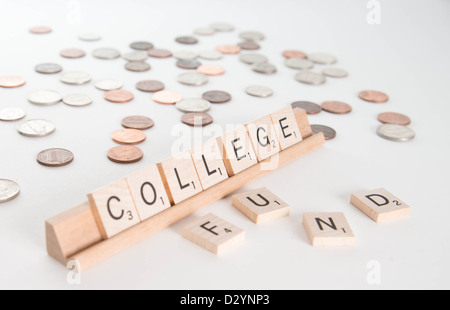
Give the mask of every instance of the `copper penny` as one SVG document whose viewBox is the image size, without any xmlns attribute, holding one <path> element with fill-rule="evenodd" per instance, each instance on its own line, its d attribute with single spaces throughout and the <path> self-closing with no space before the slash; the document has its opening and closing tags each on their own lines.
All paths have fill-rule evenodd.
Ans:
<svg viewBox="0 0 450 310">
<path fill-rule="evenodd" d="M 34 34 L 47 34 L 53 31 L 52 30 L 50 27 L 42 26 L 37 26 L 29 29 L 30 32 Z"/>
<path fill-rule="evenodd" d="M 0 77 L 0 87 L 7 88 L 14 88 L 22 86 L 26 83 L 26 80 L 24 78 L 16 76 L 3 76 L 5 77 Z"/>
<path fill-rule="evenodd" d="M 322 109 L 328 112 L 336 114 L 344 114 L 349 113 L 352 111 L 352 107 L 348 104 L 343 102 L 335 101 L 329 101 L 322 103 Z"/>
<path fill-rule="evenodd" d="M 336 137 L 336 131 L 333 129 L 327 126 L 321 125 L 311 125 L 312 133 L 315 134 L 322 132 L 324 134 L 325 138 L 325 140 L 330 140 Z"/>
<path fill-rule="evenodd" d="M 141 91 L 148 92 L 157 92 L 162 90 L 166 87 L 165 86 L 162 82 L 155 80 L 145 80 L 138 83 L 137 82 L 136 88 Z"/>
<path fill-rule="evenodd" d="M 394 124 L 401 125 L 405 126 L 410 124 L 411 123 L 411 119 L 407 116 L 399 113 L 391 112 L 386 112 L 378 115 L 378 120 L 381 122 L 385 124 Z"/>
<path fill-rule="evenodd" d="M 151 69 L 151 67 L 148 63 L 139 61 L 131 61 L 126 63 L 125 68 L 130 71 L 135 72 L 143 72 L 147 71 Z"/>
<path fill-rule="evenodd" d="M 143 116 L 131 116 L 124 118 L 121 123 L 123 127 L 130 129 L 144 130 L 152 128 L 154 125 L 154 121 L 151 119 L 147 117 Z"/>
<path fill-rule="evenodd" d="M 298 102 L 294 102 L 290 105 L 294 108 L 300 108 L 304 110 L 309 114 L 311 115 L 320 113 L 322 111 L 322 107 L 319 105 L 318 104 L 306 101 L 296 101 Z"/>
<path fill-rule="evenodd" d="M 184 124 L 195 127 L 203 127 L 213 123 L 213 119 L 212 116 L 206 113 L 187 113 L 182 116 L 181 120 Z"/>
<path fill-rule="evenodd" d="M 118 90 L 114 90 L 108 91 L 104 94 L 104 98 L 108 101 L 116 103 L 125 103 L 130 101 L 134 99 L 134 95 L 130 92 L 125 90 L 119 89 Z"/>
<path fill-rule="evenodd" d="M 176 92 L 172 91 L 160 91 L 156 93 L 152 96 L 152 100 L 158 103 L 163 104 L 172 105 L 179 101 L 183 99 L 182 95 Z"/>
<path fill-rule="evenodd" d="M 74 156 L 73 153 L 67 150 L 58 148 L 54 148 L 52 149 L 44 150 L 37 155 L 37 162 L 42 165 L 44 166 L 51 167 L 60 167 L 65 166 L 69 164 L 74 160 Z"/>
<path fill-rule="evenodd" d="M 83 50 L 75 48 L 69 48 L 61 51 L 60 54 L 63 57 L 73 59 L 77 58 L 81 58 L 85 56 L 86 54 Z"/>
<path fill-rule="evenodd" d="M 152 57 L 159 58 L 167 58 L 172 56 L 172 52 L 168 50 L 164 49 L 151 49 L 147 51 L 148 55 Z"/>
<path fill-rule="evenodd" d="M 224 103 L 229 102 L 232 98 L 230 94 L 226 92 L 222 91 L 209 91 L 205 93 L 202 96 L 203 99 L 208 101 L 211 103 Z"/>
<path fill-rule="evenodd" d="M 225 73 L 225 69 L 223 67 L 216 65 L 202 65 L 197 68 L 197 70 L 198 72 L 205 75 L 211 76 L 215 76 L 222 75 Z"/>
<path fill-rule="evenodd" d="M 217 47 L 216 50 L 224 54 L 229 54 L 227 55 L 236 54 L 240 53 L 241 49 L 241 47 L 237 45 L 221 45 Z"/>
<path fill-rule="evenodd" d="M 138 148 L 134 146 L 119 146 L 109 150 L 107 155 L 110 160 L 116 163 L 124 164 L 133 163 L 140 161 L 143 157 L 144 155 L 141 149 Z"/>
<path fill-rule="evenodd" d="M 117 143 L 130 145 L 131 144 L 138 144 L 143 142 L 146 138 L 146 134 L 140 130 L 134 129 L 121 129 L 119 130 L 114 132 L 111 136 L 112 140 Z"/>
<path fill-rule="evenodd" d="M 389 99 L 388 95 L 387 95 L 384 93 L 378 91 L 368 90 L 369 91 L 364 91 L 360 92 L 359 97 L 364 100 L 369 102 L 376 103 L 384 103 L 388 101 Z"/>
<path fill-rule="evenodd" d="M 307 54 L 303 52 L 295 50 L 286 50 L 288 51 L 284 51 L 282 55 L 286 58 L 307 58 Z"/>
<path fill-rule="evenodd" d="M 243 50 L 257 50 L 261 48 L 261 46 L 257 43 L 253 41 L 246 41 L 238 43 L 238 46 Z"/>
</svg>

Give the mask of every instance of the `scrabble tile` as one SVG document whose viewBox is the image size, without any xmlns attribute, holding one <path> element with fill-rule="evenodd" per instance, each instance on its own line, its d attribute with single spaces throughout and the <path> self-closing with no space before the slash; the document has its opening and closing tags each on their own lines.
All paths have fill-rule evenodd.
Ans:
<svg viewBox="0 0 450 310">
<path fill-rule="evenodd" d="M 158 165 L 159 170 L 165 187 L 172 204 L 177 204 L 203 191 L 190 151 L 186 151 L 174 157 L 164 161 Z"/>
<path fill-rule="evenodd" d="M 410 206 L 405 203 L 382 187 L 374 190 L 356 193 L 351 195 L 351 203 L 377 223 L 381 223 L 406 217 L 410 215 Z"/>
<path fill-rule="evenodd" d="M 262 161 L 280 152 L 280 144 L 271 119 L 270 115 L 269 115 L 247 124 L 247 130 L 258 159 L 258 161 Z"/>
<path fill-rule="evenodd" d="M 216 139 L 213 139 L 208 141 L 202 145 L 191 150 L 191 154 L 201 183 L 204 190 L 205 190 L 227 179 L 228 177 L 227 171 L 224 163 L 222 157 L 222 153 L 220 149 Z"/>
<path fill-rule="evenodd" d="M 265 188 L 258 189 L 232 196 L 232 204 L 239 210 L 255 223 L 257 224 L 281 217 L 288 216 L 290 212 L 290 206 L 267 189 Z"/>
<path fill-rule="evenodd" d="M 354 245 L 356 240 L 355 236 L 343 213 L 305 213 L 303 217 L 303 224 L 313 246 L 318 247 L 345 247 Z"/>
<path fill-rule="evenodd" d="M 141 222 L 128 186 L 126 179 L 122 179 L 122 180 L 98 190 L 88 195 L 88 198 L 101 233 L 104 239 L 108 239 L 133 226 Z"/>
<path fill-rule="evenodd" d="M 220 255 L 234 246 L 244 241 L 245 237 L 245 231 L 212 214 L 209 214 L 192 222 L 183 228 L 183 237 L 211 252 L 217 255 Z"/>
<path fill-rule="evenodd" d="M 158 169 L 156 165 L 153 165 L 138 172 L 130 176 L 126 179 L 138 213 L 141 220 L 143 221 L 171 207 L 171 204 L 165 189 Z"/>
<path fill-rule="evenodd" d="M 271 114 L 271 118 L 281 146 L 281 149 L 284 150 L 295 144 L 296 144 L 302 141 L 302 136 L 298 126 L 294 112 L 292 108 L 289 106 Z"/>
<path fill-rule="evenodd" d="M 245 126 L 242 126 L 226 134 L 222 137 L 218 139 L 219 146 L 223 152 L 223 156 L 224 162 L 228 172 L 229 176 L 233 176 L 241 172 L 258 163 L 256 155 L 249 137 Z"/>
</svg>

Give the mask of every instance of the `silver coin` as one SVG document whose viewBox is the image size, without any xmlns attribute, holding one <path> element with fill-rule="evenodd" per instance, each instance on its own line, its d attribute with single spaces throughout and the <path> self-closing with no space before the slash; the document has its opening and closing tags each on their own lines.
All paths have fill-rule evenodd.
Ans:
<svg viewBox="0 0 450 310">
<path fill-rule="evenodd" d="M 198 60 L 194 59 L 180 59 L 182 60 L 178 60 L 176 64 L 177 66 L 183 69 L 196 69 L 200 66 L 202 65 Z"/>
<path fill-rule="evenodd" d="M 198 58 L 199 54 L 195 52 L 189 51 L 177 51 L 173 53 L 173 57 L 180 60 L 185 59 L 194 59 Z"/>
<path fill-rule="evenodd" d="M 183 84 L 194 86 L 200 86 L 205 84 L 209 81 L 208 77 L 202 74 L 195 72 L 190 72 L 186 73 L 183 73 L 178 76 L 178 81 Z"/>
<path fill-rule="evenodd" d="M 98 41 L 102 38 L 97 34 L 93 33 L 84 33 L 79 36 L 79 38 L 80 40 L 85 41 Z"/>
<path fill-rule="evenodd" d="M 252 65 L 252 70 L 259 73 L 266 74 L 274 74 L 277 72 L 277 68 L 273 65 L 269 63 L 261 62 L 263 63 L 256 63 Z"/>
<path fill-rule="evenodd" d="M 195 37 L 189 36 L 180 36 L 175 39 L 176 42 L 183 44 L 189 44 L 187 45 L 197 44 L 198 42 L 198 41 Z"/>
<path fill-rule="evenodd" d="M 241 61 L 247 64 L 252 64 L 266 62 L 268 61 L 268 58 L 266 56 L 259 54 L 241 54 L 239 58 L 240 60 Z"/>
<path fill-rule="evenodd" d="M 27 98 L 29 102 L 39 105 L 53 105 L 59 103 L 62 99 L 62 95 L 59 93 L 55 91 L 47 90 L 38 90 L 40 91 L 35 91 L 29 94 Z"/>
<path fill-rule="evenodd" d="M 307 59 L 297 58 L 290 58 L 285 61 L 285 65 L 290 68 L 298 70 L 308 70 L 313 68 L 314 67 L 314 63 L 311 61 Z"/>
<path fill-rule="evenodd" d="M 71 95 L 64 96 L 63 101 L 66 104 L 70 106 L 80 107 L 89 105 L 93 102 L 91 98 L 88 96 L 84 94 L 69 94 Z"/>
<path fill-rule="evenodd" d="M 315 54 L 310 54 L 308 55 L 308 59 L 309 59 L 315 63 L 320 64 L 324 64 L 328 65 L 333 64 L 337 62 L 337 58 L 335 56 L 323 53 L 313 53 Z"/>
<path fill-rule="evenodd" d="M 137 51 L 135 52 L 131 52 L 127 53 L 122 56 L 125 60 L 130 61 L 136 61 L 134 62 L 145 61 L 148 57 L 148 53 L 144 51 Z"/>
<path fill-rule="evenodd" d="M 143 41 L 137 41 L 139 42 L 134 42 L 130 44 L 130 48 L 137 50 L 146 51 L 153 48 L 155 46 L 152 43 Z"/>
<path fill-rule="evenodd" d="M 25 111 L 21 109 L 17 108 L 3 108 L 5 109 L 0 109 L 0 120 L 3 121 L 14 121 L 19 120 L 25 117 L 26 115 Z"/>
<path fill-rule="evenodd" d="M 229 32 L 234 30 L 234 26 L 230 24 L 226 23 L 214 23 L 210 25 L 213 28 L 217 31 L 220 32 Z"/>
<path fill-rule="evenodd" d="M 265 39 L 265 35 L 259 32 L 255 31 L 245 31 L 247 32 L 243 32 L 239 35 L 242 39 L 250 41 L 260 41 Z"/>
<path fill-rule="evenodd" d="M 93 51 L 93 56 L 99 59 L 103 59 L 108 60 L 119 58 L 121 54 L 120 53 L 117 49 L 111 48 L 100 48 Z"/>
<path fill-rule="evenodd" d="M 35 71 L 39 73 L 46 74 L 53 74 L 58 73 L 62 71 L 62 67 L 60 65 L 52 63 L 42 63 L 44 64 L 40 64 L 35 67 Z"/>
<path fill-rule="evenodd" d="M 10 180 L 0 179 L 0 203 L 2 203 L 13 200 L 14 199 L 19 195 L 20 191 L 20 189 L 19 185 L 15 182 Z"/>
<path fill-rule="evenodd" d="M 102 79 L 104 80 L 100 80 L 95 83 L 95 87 L 100 90 L 107 91 L 113 90 L 120 89 L 123 87 L 123 82 L 117 80 L 111 79 Z"/>
<path fill-rule="evenodd" d="M 273 95 L 273 91 L 269 87 L 257 85 L 253 85 L 255 86 L 251 86 L 246 89 L 246 93 L 252 96 L 261 97 L 263 98 L 272 96 Z"/>
<path fill-rule="evenodd" d="M 139 61 L 130 61 L 126 63 L 125 68 L 130 71 L 137 72 L 142 72 L 150 70 L 151 67 L 148 63 Z"/>
<path fill-rule="evenodd" d="M 380 126 L 379 126 L 377 130 L 377 134 L 381 137 L 385 139 L 392 140 L 390 141 L 403 142 L 408 141 L 414 139 L 415 136 L 415 132 L 409 127 L 395 124 L 384 124 Z"/>
<path fill-rule="evenodd" d="M 343 78 L 348 76 L 348 72 L 346 70 L 338 68 L 330 67 L 326 68 L 321 72 L 326 76 L 327 76 L 335 78 Z"/>
<path fill-rule="evenodd" d="M 54 124 L 52 122 L 45 120 L 39 119 L 35 119 L 33 120 L 29 120 L 21 124 L 17 129 L 20 134 L 24 136 L 31 137 L 40 137 L 47 136 L 55 132 L 56 128 Z"/>
<path fill-rule="evenodd" d="M 223 54 L 221 52 L 215 51 L 202 51 L 201 53 L 200 51 L 199 57 L 206 60 L 219 60 L 223 58 Z"/>
<path fill-rule="evenodd" d="M 307 84 L 315 85 L 319 85 L 324 83 L 326 82 L 326 78 L 323 74 L 309 71 L 303 71 L 298 73 L 297 74 L 295 78 L 295 79 L 300 82 Z"/>
<path fill-rule="evenodd" d="M 201 113 L 206 112 L 211 109 L 211 104 L 209 101 L 202 99 L 194 98 L 192 99 L 184 99 L 176 103 L 176 108 L 183 112 L 190 113 L 198 112 Z"/>
<path fill-rule="evenodd" d="M 91 76 L 89 73 L 78 71 L 71 71 L 73 72 L 68 72 L 61 74 L 60 79 L 60 81 L 67 84 L 76 85 L 80 85 L 88 83 L 91 81 Z"/>
<path fill-rule="evenodd" d="M 194 30 L 194 33 L 198 35 L 204 35 L 206 36 L 215 34 L 216 30 L 212 27 L 199 27 Z"/>
</svg>

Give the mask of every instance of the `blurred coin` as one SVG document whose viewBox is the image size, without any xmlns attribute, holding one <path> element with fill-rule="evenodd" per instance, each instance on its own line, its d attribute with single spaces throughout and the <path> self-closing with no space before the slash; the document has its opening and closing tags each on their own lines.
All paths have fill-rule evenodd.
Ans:
<svg viewBox="0 0 450 310">
<path fill-rule="evenodd" d="M 217 31 L 222 32 L 229 32 L 234 30 L 234 26 L 230 24 L 226 23 L 214 23 L 210 25 L 210 26 Z"/>
<path fill-rule="evenodd" d="M 78 71 L 75 71 L 71 72 L 67 72 L 60 75 L 60 81 L 67 84 L 78 85 L 80 85 L 88 83 L 91 81 L 91 76 L 89 73 Z"/>
<path fill-rule="evenodd" d="M 257 43 L 253 41 L 244 41 L 246 42 L 242 42 L 238 43 L 238 46 L 243 50 L 256 50 L 260 49 L 260 45 Z"/>
<path fill-rule="evenodd" d="M 266 62 L 268 61 L 268 58 L 266 56 L 259 54 L 241 54 L 239 58 L 240 60 L 241 61 L 247 64 L 253 64 L 257 63 Z"/>
<path fill-rule="evenodd" d="M 240 33 L 239 37 L 245 40 L 252 41 L 260 41 L 265 39 L 265 35 L 259 32 L 255 31 L 248 31 Z"/>
<path fill-rule="evenodd" d="M 180 60 L 187 59 L 194 59 L 198 58 L 199 54 L 195 52 L 189 51 L 177 51 L 173 53 L 173 55 L 174 57 Z"/>
<path fill-rule="evenodd" d="M 104 97 L 105 100 L 115 103 L 126 103 L 131 101 L 134 99 L 134 95 L 130 92 L 125 90 L 119 89 L 117 90 L 113 90 L 105 92 Z"/>
<path fill-rule="evenodd" d="M 322 132 L 324 134 L 325 138 L 325 140 L 330 140 L 335 138 L 336 136 L 336 131 L 333 129 L 327 126 L 321 125 L 311 125 L 312 133 L 315 134 Z"/>
<path fill-rule="evenodd" d="M 51 122 L 46 120 L 38 119 L 33 119 L 35 120 L 30 120 L 26 121 L 20 125 L 17 129 L 19 133 L 20 134 L 24 136 L 31 137 L 40 137 L 47 136 L 55 132 L 56 128 L 54 124 Z"/>
<path fill-rule="evenodd" d="M 151 119 L 147 117 L 143 116 L 128 116 L 128 117 L 123 118 L 121 123 L 123 127 L 131 129 L 144 130 L 151 128 L 154 126 L 154 121 Z"/>
<path fill-rule="evenodd" d="M 22 86 L 26 83 L 26 80 L 24 78 L 16 76 L 2 76 L 4 77 L 0 77 L 0 87 L 7 88 L 14 88 Z"/>
<path fill-rule="evenodd" d="M 378 115 L 378 120 L 383 123 L 388 124 L 394 124 L 401 125 L 405 126 L 410 124 L 411 123 L 411 119 L 407 116 L 399 113 L 391 112 L 386 112 Z"/>
<path fill-rule="evenodd" d="M 93 102 L 91 98 L 88 96 L 84 94 L 71 94 L 63 97 L 63 102 L 68 105 L 70 106 L 79 107 L 90 105 Z"/>
<path fill-rule="evenodd" d="M 284 51 L 282 55 L 286 58 L 307 58 L 307 54 L 303 52 L 295 50 L 286 50 L 288 51 Z"/>
<path fill-rule="evenodd" d="M 123 87 L 123 83 L 120 81 L 112 79 L 102 79 L 104 80 L 100 80 L 95 83 L 95 87 L 100 90 L 107 91 L 119 89 Z"/>
<path fill-rule="evenodd" d="M 0 109 L 0 120 L 3 121 L 14 121 L 19 120 L 25 117 L 26 115 L 25 111 L 19 108 L 3 108 L 5 109 Z"/>
<path fill-rule="evenodd" d="M 326 68 L 321 72 L 326 76 L 327 76 L 335 78 L 343 78 L 348 76 L 348 72 L 346 70 L 338 68 L 330 67 Z"/>
<path fill-rule="evenodd" d="M 225 69 L 223 67 L 216 65 L 202 65 L 197 68 L 197 70 L 198 72 L 205 75 L 212 76 L 217 76 L 222 75 L 225 73 Z"/>
<path fill-rule="evenodd" d="M 122 144 L 128 144 L 126 145 L 137 144 L 142 143 L 146 138 L 146 134 L 140 130 L 134 129 L 122 129 L 115 131 L 111 136 L 112 140 L 117 143 Z"/>
<path fill-rule="evenodd" d="M 119 146 L 113 148 L 109 150 L 107 155 L 110 160 L 116 163 L 123 164 L 134 163 L 140 161 L 143 157 L 143 151 L 138 148 L 134 146 Z"/>
<path fill-rule="evenodd" d="M 309 114 L 311 115 L 313 114 L 317 114 L 321 112 L 322 111 L 322 107 L 319 105 L 318 104 L 306 101 L 296 101 L 298 102 L 294 102 L 291 104 L 293 108 L 300 108 L 306 111 L 308 115 Z"/>
<path fill-rule="evenodd" d="M 360 92 L 359 97 L 364 100 L 369 102 L 376 103 L 384 103 L 388 101 L 389 99 L 388 95 L 387 95 L 384 93 L 378 91 L 368 90 L 369 91 L 364 91 Z"/>
<path fill-rule="evenodd" d="M 308 59 L 309 59 L 315 63 L 320 64 L 326 64 L 328 65 L 333 64 L 337 62 L 337 60 L 335 56 L 323 53 L 313 53 L 315 54 L 310 54 L 308 55 Z"/>
<path fill-rule="evenodd" d="M 35 71 L 42 74 L 53 74 L 58 73 L 62 71 L 62 67 L 60 65 L 52 63 L 42 63 L 44 64 L 40 64 L 35 67 Z"/>
<path fill-rule="evenodd" d="M 266 74 L 274 74 L 277 72 L 277 68 L 273 65 L 269 63 L 264 63 L 254 63 L 252 66 L 252 70 L 259 73 Z"/>
<path fill-rule="evenodd" d="M 152 97 L 152 100 L 158 103 L 172 105 L 179 101 L 183 99 L 182 95 L 176 92 L 172 91 L 158 91 L 160 92 L 156 92 Z"/>
<path fill-rule="evenodd" d="M 209 80 L 207 76 L 199 73 L 197 72 L 189 72 L 187 73 L 183 73 L 178 76 L 178 81 L 183 84 L 187 85 L 196 86 L 200 86 L 206 84 Z"/>
<path fill-rule="evenodd" d="M 218 60 L 222 58 L 223 56 L 224 55 L 220 52 L 216 51 L 202 51 L 201 53 L 200 51 L 199 57 L 203 59 L 210 60 Z"/>
<path fill-rule="evenodd" d="M 20 189 L 19 185 L 15 182 L 10 180 L 0 179 L 0 203 L 2 203 L 10 201 L 14 199 L 19 195 L 20 191 Z"/>
<path fill-rule="evenodd" d="M 155 80 L 146 80 L 138 83 L 137 82 L 136 88 L 141 91 L 148 92 L 157 92 L 162 90 L 166 87 L 165 86 L 162 82 Z"/>
<path fill-rule="evenodd" d="M 147 51 L 153 48 L 154 47 L 152 43 L 143 41 L 137 41 L 139 42 L 134 42 L 130 44 L 130 48 L 137 50 Z"/>
<path fill-rule="evenodd" d="M 265 86 L 254 85 L 256 86 L 251 86 L 246 89 L 246 93 L 253 96 L 265 98 L 265 97 L 269 97 L 273 95 L 273 90 Z"/>
<path fill-rule="evenodd" d="M 226 54 L 231 55 L 240 53 L 241 49 L 241 47 L 237 45 L 221 45 L 217 47 L 216 50 L 224 54 Z"/>
<path fill-rule="evenodd" d="M 311 61 L 307 59 L 299 58 L 289 58 L 285 61 L 285 65 L 290 68 L 300 70 L 306 70 L 310 69 L 314 67 L 314 63 Z"/>
<path fill-rule="evenodd" d="M 45 90 L 38 90 L 40 91 L 35 91 L 29 94 L 27 98 L 29 102 L 39 105 L 46 105 L 44 106 L 53 105 L 59 103 L 62 99 L 62 95 L 59 93 L 55 91 Z"/>
<path fill-rule="evenodd" d="M 65 49 L 60 52 L 60 55 L 65 58 L 72 58 L 70 59 L 80 58 L 84 57 L 86 55 L 84 51 L 80 49 L 74 48 L 68 48 L 70 49 Z"/>
<path fill-rule="evenodd" d="M 384 124 L 380 126 L 379 125 L 377 132 L 378 135 L 383 138 L 393 141 L 399 142 L 403 142 L 411 140 L 415 137 L 415 133 L 413 130 L 408 127 L 396 124 Z"/>
<path fill-rule="evenodd" d="M 210 27 L 199 27 L 194 30 L 194 33 L 198 35 L 203 35 L 207 36 L 212 35 L 217 31 L 214 28 Z"/>
<path fill-rule="evenodd" d="M 125 64 L 125 68 L 130 71 L 135 72 L 144 72 L 150 70 L 151 66 L 148 63 L 139 61 L 130 61 Z"/>
<path fill-rule="evenodd" d="M 352 111 L 352 107 L 348 104 L 343 102 L 335 101 L 328 101 L 322 103 L 322 109 L 328 112 L 336 114 L 346 114 L 351 112 Z"/>
<path fill-rule="evenodd" d="M 65 166 L 69 164 L 74 160 L 74 156 L 73 153 L 68 150 L 58 148 L 54 148 L 52 149 L 44 150 L 37 155 L 37 162 L 40 164 L 44 166 L 51 167 L 60 167 Z"/>
<path fill-rule="evenodd" d="M 178 37 L 175 39 L 178 43 L 191 45 L 192 44 L 197 44 L 198 42 L 198 41 L 195 37 L 189 36 L 180 36 L 182 37 Z"/>
<path fill-rule="evenodd" d="M 203 127 L 213 123 L 213 119 L 212 116 L 206 113 L 187 113 L 182 116 L 181 120 L 184 124 L 195 127 Z"/>
<path fill-rule="evenodd" d="M 50 27 L 44 26 L 36 26 L 31 28 L 30 27 L 29 31 L 34 34 L 47 34 L 52 32 L 52 29 Z"/>
<path fill-rule="evenodd" d="M 117 49 L 111 48 L 100 48 L 93 51 L 93 56 L 99 59 L 103 59 L 108 60 L 115 59 L 120 57 L 120 53 Z"/>
<path fill-rule="evenodd" d="M 232 98 L 230 94 L 226 92 L 222 91 L 208 91 L 203 94 L 202 98 L 212 103 L 224 103 L 229 102 Z"/>
<path fill-rule="evenodd" d="M 172 52 L 168 50 L 164 49 L 158 49 L 154 48 L 147 51 L 147 52 L 149 56 L 157 58 L 167 58 L 172 56 Z"/>
<path fill-rule="evenodd" d="M 176 108 L 183 112 L 205 112 L 211 109 L 211 103 L 208 101 L 203 99 L 193 98 L 191 99 L 184 99 L 176 103 Z"/>
<path fill-rule="evenodd" d="M 181 59 L 177 61 L 176 65 L 181 68 L 184 69 L 197 69 L 201 64 L 200 62 L 195 59 Z"/>
<path fill-rule="evenodd" d="M 80 40 L 85 41 L 98 41 L 102 38 L 97 34 L 93 33 L 84 33 L 79 36 L 79 38 Z"/>
<path fill-rule="evenodd" d="M 148 53 L 144 51 L 137 51 L 135 52 L 130 52 L 123 55 L 122 57 L 126 60 L 131 62 L 132 61 L 137 62 L 141 61 L 145 61 L 148 57 Z"/>
<path fill-rule="evenodd" d="M 295 77 L 297 81 L 307 84 L 315 85 L 319 85 L 324 83 L 326 82 L 326 78 L 323 74 L 309 71 L 303 71 L 298 73 L 297 73 L 296 77 Z"/>
</svg>

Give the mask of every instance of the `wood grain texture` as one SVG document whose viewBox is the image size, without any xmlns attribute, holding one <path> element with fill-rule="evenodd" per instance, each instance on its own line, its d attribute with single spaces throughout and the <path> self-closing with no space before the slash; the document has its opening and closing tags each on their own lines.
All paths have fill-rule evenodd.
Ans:
<svg viewBox="0 0 450 310">
<path fill-rule="evenodd" d="M 280 152 L 281 150 L 280 144 L 272 122 L 271 115 L 266 116 L 261 118 L 246 125 L 250 139 L 257 156 L 258 161 L 262 161 Z"/>
<path fill-rule="evenodd" d="M 349 247 L 355 245 L 356 238 L 344 214 L 345 213 L 305 213 L 303 216 L 303 224 L 313 246 L 316 247 Z"/>
</svg>

